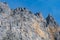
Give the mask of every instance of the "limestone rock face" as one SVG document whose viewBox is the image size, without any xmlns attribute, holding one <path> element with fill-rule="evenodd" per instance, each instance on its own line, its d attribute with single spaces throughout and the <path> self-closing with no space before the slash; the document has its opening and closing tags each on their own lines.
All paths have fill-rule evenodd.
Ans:
<svg viewBox="0 0 60 40">
<path fill-rule="evenodd" d="M 48 16 L 45 20 L 42 15 L 40 13 L 34 14 L 30 11 L 25 8 L 17 8 L 12 10 L 9 8 L 7 3 L 1 3 L 0 1 L 0 40 L 60 40 L 60 27 L 56 25 L 54 20 L 49 14 Z M 52 25 L 50 23 L 51 21 Z M 52 21 L 52 19 L 53 19 L 53 20 Z"/>
<path fill-rule="evenodd" d="M 9 16 L 11 11 L 9 7 L 8 8 L 8 4 L 2 3 L 0 1 L 0 16 L 1 18 L 5 18 Z"/>
</svg>

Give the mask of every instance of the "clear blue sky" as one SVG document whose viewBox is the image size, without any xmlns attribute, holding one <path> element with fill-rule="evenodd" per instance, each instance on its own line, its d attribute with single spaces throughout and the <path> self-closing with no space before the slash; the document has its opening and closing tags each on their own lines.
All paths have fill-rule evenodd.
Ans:
<svg viewBox="0 0 60 40">
<path fill-rule="evenodd" d="M 10 8 L 14 9 L 18 7 L 25 7 L 30 10 L 34 13 L 39 11 L 42 12 L 43 16 L 46 18 L 49 12 L 53 17 L 54 17 L 58 24 L 59 23 L 60 25 L 60 0 L 0 0 L 0 2 L 7 2 Z"/>
</svg>

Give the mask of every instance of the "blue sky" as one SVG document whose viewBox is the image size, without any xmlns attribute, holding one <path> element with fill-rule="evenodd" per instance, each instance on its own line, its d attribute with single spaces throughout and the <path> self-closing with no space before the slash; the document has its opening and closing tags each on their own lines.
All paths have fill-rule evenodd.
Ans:
<svg viewBox="0 0 60 40">
<path fill-rule="evenodd" d="M 7 2 L 10 8 L 13 9 L 14 9 L 18 7 L 25 7 L 30 10 L 34 13 L 39 12 L 41 12 L 45 19 L 49 13 L 54 17 L 58 24 L 59 23 L 60 25 L 60 0 L 0 0 L 0 2 Z"/>
</svg>

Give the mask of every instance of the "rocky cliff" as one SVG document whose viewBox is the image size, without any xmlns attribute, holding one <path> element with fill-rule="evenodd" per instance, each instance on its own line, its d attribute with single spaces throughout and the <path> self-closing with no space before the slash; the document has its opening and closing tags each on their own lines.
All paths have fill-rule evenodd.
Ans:
<svg viewBox="0 0 60 40">
<path fill-rule="evenodd" d="M 60 29 L 59 25 L 58 25 L 53 17 L 49 14 L 46 18 L 45 20 L 40 12 L 36 13 L 35 14 L 28 10 L 29 9 L 23 8 L 18 8 L 11 10 L 6 2 L 2 3 L 1 1 L 0 4 L 0 40 L 60 40 Z"/>
</svg>

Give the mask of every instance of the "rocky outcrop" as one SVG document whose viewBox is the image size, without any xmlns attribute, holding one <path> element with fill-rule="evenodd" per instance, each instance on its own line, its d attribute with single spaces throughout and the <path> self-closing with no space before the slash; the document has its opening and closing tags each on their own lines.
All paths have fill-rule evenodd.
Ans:
<svg viewBox="0 0 60 40">
<path fill-rule="evenodd" d="M 7 3 L 5 1 L 4 3 L 0 2 L 0 40 L 60 40 L 60 28 L 55 21 L 55 20 L 51 15 L 47 15 L 49 16 L 45 19 L 43 17 L 41 13 L 39 12 L 35 14 L 28 10 L 29 9 L 24 8 L 20 8 L 12 9 L 12 10 L 9 8 Z"/>
</svg>

